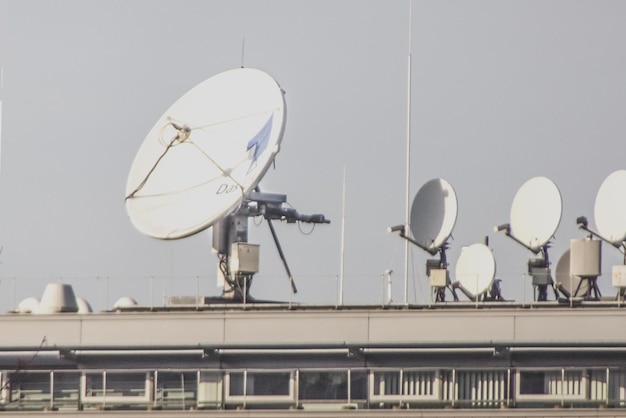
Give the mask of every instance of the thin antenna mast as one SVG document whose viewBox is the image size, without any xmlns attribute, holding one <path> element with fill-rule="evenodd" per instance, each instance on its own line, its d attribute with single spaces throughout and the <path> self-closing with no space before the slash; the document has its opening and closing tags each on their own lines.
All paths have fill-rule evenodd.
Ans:
<svg viewBox="0 0 626 418">
<path fill-rule="evenodd" d="M 342 209 L 341 236 L 341 257 L 340 266 L 339 289 L 339 305 L 343 305 L 344 274 L 344 270 L 345 246 L 345 215 L 346 193 L 346 167 L 344 164 L 343 171 L 343 186 Z"/>
<path fill-rule="evenodd" d="M 1 169 L 1 157 L 2 137 L 2 100 L 3 96 L 4 80 L 4 71 L 3 67 L 1 68 L 0 69 L 0 171 Z"/>
<path fill-rule="evenodd" d="M 245 44 L 245 36 L 242 41 L 241 58 L 241 68 L 244 68 L 244 62 Z"/>
<path fill-rule="evenodd" d="M 405 204 L 406 215 L 405 216 L 405 231 L 409 231 L 410 211 L 410 177 L 411 123 L 411 49 L 412 27 L 412 0 L 409 0 L 409 20 L 408 43 L 408 61 L 407 90 L 407 115 L 406 160 L 406 186 L 405 195 L 406 199 Z M 409 241 L 405 239 L 405 257 L 404 280 L 404 305 L 408 304 L 409 263 Z"/>
</svg>

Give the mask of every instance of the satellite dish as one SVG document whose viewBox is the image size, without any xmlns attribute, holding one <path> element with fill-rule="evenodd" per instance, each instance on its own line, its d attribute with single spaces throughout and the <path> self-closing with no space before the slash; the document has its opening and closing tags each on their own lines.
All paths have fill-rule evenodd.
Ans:
<svg viewBox="0 0 626 418">
<path fill-rule="evenodd" d="M 594 212 L 596 225 L 600 234 L 604 238 L 612 244 L 619 244 L 626 240 L 626 170 L 617 170 L 609 175 L 602 183 L 597 193 Z"/>
<path fill-rule="evenodd" d="M 18 313 L 34 313 L 38 310 L 40 303 L 40 299 L 35 297 L 28 297 L 19 302 L 16 311 Z"/>
<path fill-rule="evenodd" d="M 562 254 L 557 263 L 555 274 L 556 282 L 560 289 L 566 292 L 563 292 L 571 297 L 583 295 L 587 293 L 589 289 L 589 283 L 586 281 L 581 284 L 581 277 L 571 274 L 571 252 L 569 248 Z"/>
<path fill-rule="evenodd" d="M 81 297 L 77 297 L 76 300 L 77 301 L 78 309 L 77 313 L 82 314 L 92 313 L 94 311 L 93 310 L 89 302 L 85 299 Z"/>
<path fill-rule="evenodd" d="M 410 218 L 411 222 L 410 227 L 415 241 L 423 248 L 431 252 L 436 251 L 443 246 L 453 230 L 457 216 L 457 199 L 456 194 L 452 186 L 445 180 L 439 178 L 430 180 L 421 187 L 415 197 L 412 205 Z"/>
<path fill-rule="evenodd" d="M 476 296 L 485 292 L 491 284 L 495 275 L 495 260 L 491 251 L 485 244 L 477 243 L 469 246 L 462 247 L 460 256 L 457 261 L 455 274 L 457 279 L 466 291 Z"/>
<path fill-rule="evenodd" d="M 176 239 L 189 236 L 207 228 L 239 207 L 245 198 L 257 185 L 272 163 L 278 151 L 284 129 L 285 107 L 283 92 L 274 79 L 264 72 L 255 69 L 241 68 L 220 73 L 195 86 L 172 105 L 155 124 L 138 151 L 129 173 L 126 190 L 126 207 L 132 223 L 142 233 L 161 239 Z"/>
<path fill-rule="evenodd" d="M 511 235 L 535 252 L 545 245 L 555 233 L 561 220 L 562 210 L 561 194 L 557 186 L 549 179 L 545 177 L 534 177 L 525 182 L 516 193 L 512 204 L 510 218 Z"/>
<path fill-rule="evenodd" d="M 118 299 L 114 304 L 114 309 L 117 309 L 130 308 L 138 306 L 137 302 L 134 298 L 126 296 L 123 296 Z"/>
</svg>

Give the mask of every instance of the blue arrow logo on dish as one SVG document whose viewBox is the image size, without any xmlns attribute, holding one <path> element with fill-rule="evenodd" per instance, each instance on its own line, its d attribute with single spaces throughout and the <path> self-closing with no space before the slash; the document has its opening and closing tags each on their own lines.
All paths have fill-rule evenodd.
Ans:
<svg viewBox="0 0 626 418">
<path fill-rule="evenodd" d="M 246 151 L 250 151 L 253 150 L 249 158 L 252 160 L 248 172 L 248 174 L 255 164 L 259 156 L 267 147 L 269 140 L 270 135 L 272 128 L 273 115 L 272 114 L 265 124 L 253 138 L 247 143 Z"/>
</svg>

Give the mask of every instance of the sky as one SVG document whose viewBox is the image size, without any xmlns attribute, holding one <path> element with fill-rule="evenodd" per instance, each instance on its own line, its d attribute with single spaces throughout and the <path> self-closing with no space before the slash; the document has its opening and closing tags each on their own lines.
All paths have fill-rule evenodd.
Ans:
<svg viewBox="0 0 626 418">
<path fill-rule="evenodd" d="M 392 269 L 392 302 L 427 303 L 431 300 L 424 264 L 431 255 L 412 247 L 406 262 L 403 240 L 386 228 L 404 222 L 406 212 L 408 73 L 410 56 L 410 140 L 409 201 L 429 179 L 444 178 L 455 188 L 459 213 L 447 251 L 452 280 L 461 248 L 489 238 L 504 298 L 532 302 L 532 290 L 525 263 L 535 255 L 492 228 L 509 220 L 512 201 L 518 188 L 531 177 L 547 176 L 559 187 L 563 204 L 562 218 L 549 251 L 553 266 L 572 240 L 586 236 L 576 227 L 576 216 L 587 215 L 593 228 L 594 200 L 600 184 L 613 171 L 625 168 L 626 106 L 626 2 L 605 0 L 492 1 L 348 0 L 175 1 L 171 0 L 0 0 L 0 65 L 3 69 L 0 186 L 0 311 L 12 310 L 25 296 L 41 297 L 47 282 L 67 282 L 97 310 L 109 309 L 120 296 L 133 296 L 141 305 L 160 306 L 169 295 L 220 295 L 216 282 L 216 257 L 211 251 L 211 229 L 182 240 L 163 241 L 142 235 L 130 224 L 124 205 L 126 179 L 135 154 L 154 123 L 170 105 L 193 86 L 218 73 L 243 66 L 267 71 L 286 92 L 287 117 L 281 150 L 260 185 L 264 191 L 286 194 L 290 204 L 301 213 L 323 213 L 333 223 L 316 227 L 275 224 L 299 292 L 293 296 L 267 226 L 250 221 L 249 242 L 261 244 L 260 270 L 250 292 L 255 298 L 309 303 L 338 304 L 342 276 L 344 304 L 381 304 L 384 299 L 384 271 Z M 610 283 L 611 265 L 623 262 L 620 252 L 603 244 L 603 274 L 598 280 L 604 295 L 616 294 Z M 409 292 L 404 295 L 404 265 L 409 264 Z"/>
</svg>

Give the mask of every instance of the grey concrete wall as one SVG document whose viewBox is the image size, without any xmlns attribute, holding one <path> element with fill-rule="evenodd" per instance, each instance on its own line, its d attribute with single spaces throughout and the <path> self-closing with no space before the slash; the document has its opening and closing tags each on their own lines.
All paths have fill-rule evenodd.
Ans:
<svg viewBox="0 0 626 418">
<path fill-rule="evenodd" d="M 527 308 L 400 310 L 290 310 L 175 312 L 131 312 L 119 313 L 34 315 L 12 314 L 0 315 L 0 349 L 7 351 L 13 348 L 38 347 L 45 337 L 45 345 L 66 347 L 149 346 L 275 345 L 360 344 L 448 344 L 502 342 L 528 344 L 554 343 L 589 344 L 599 343 L 626 344 L 626 310 L 615 307 L 603 308 L 577 308 L 531 309 Z"/>
</svg>

